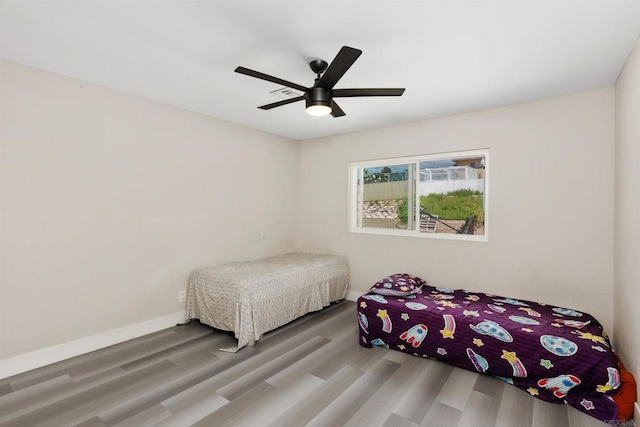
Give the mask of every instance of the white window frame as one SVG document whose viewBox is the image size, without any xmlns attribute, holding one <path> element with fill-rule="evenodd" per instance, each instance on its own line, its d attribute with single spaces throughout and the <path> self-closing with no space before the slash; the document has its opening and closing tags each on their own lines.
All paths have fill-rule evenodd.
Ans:
<svg viewBox="0 0 640 427">
<path fill-rule="evenodd" d="M 357 233 L 438 239 L 484 242 L 488 242 L 489 230 L 489 178 L 490 172 L 489 149 L 477 149 L 471 150 L 401 157 L 353 162 L 349 163 L 349 228 L 351 233 Z M 418 225 L 415 230 L 405 230 L 389 228 L 383 228 L 363 227 L 358 225 L 358 190 L 357 173 L 358 169 L 416 163 L 423 161 L 475 157 L 480 155 L 485 159 L 484 182 L 484 235 L 478 235 L 437 233 L 421 233 Z M 420 198 L 414 196 L 415 207 L 413 221 L 419 224 Z M 420 171 L 416 170 L 413 178 L 414 194 Z"/>
</svg>

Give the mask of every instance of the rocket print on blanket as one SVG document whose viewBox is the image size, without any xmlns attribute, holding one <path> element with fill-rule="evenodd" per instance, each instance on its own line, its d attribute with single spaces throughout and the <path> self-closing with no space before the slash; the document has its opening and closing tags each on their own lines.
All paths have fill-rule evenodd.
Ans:
<svg viewBox="0 0 640 427">
<path fill-rule="evenodd" d="M 538 312 L 530 308 L 526 307 L 521 307 L 518 309 L 527 312 L 528 315 L 535 317 L 541 317 L 541 314 Z"/>
<path fill-rule="evenodd" d="M 422 324 L 419 324 L 414 326 L 400 335 L 400 339 L 406 341 L 411 344 L 415 349 L 423 342 L 427 335 L 428 329 L 426 325 Z"/>
<path fill-rule="evenodd" d="M 556 377 L 550 378 L 543 378 L 537 382 L 538 386 L 543 387 L 553 392 L 554 396 L 558 398 L 564 398 L 572 388 L 580 384 L 581 380 L 573 375 L 561 375 Z"/>
<path fill-rule="evenodd" d="M 440 330 L 443 338 L 448 339 L 454 339 L 454 335 L 456 326 L 455 318 L 450 314 L 443 314 L 444 324 L 444 329 Z"/>
<path fill-rule="evenodd" d="M 590 320 L 585 322 L 569 319 L 556 319 L 556 322 L 562 325 L 575 328 L 581 329 L 590 324 L 591 322 Z"/>
<path fill-rule="evenodd" d="M 382 320 L 382 328 L 383 332 L 389 333 L 392 332 L 392 323 L 390 318 L 387 312 L 387 310 L 378 309 L 377 316 L 378 317 Z"/>
</svg>

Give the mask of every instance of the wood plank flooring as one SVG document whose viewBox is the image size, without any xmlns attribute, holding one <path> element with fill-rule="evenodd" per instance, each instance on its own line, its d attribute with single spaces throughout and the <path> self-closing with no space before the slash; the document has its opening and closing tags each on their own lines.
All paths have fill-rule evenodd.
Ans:
<svg viewBox="0 0 640 427">
<path fill-rule="evenodd" d="M 117 427 L 246 426 L 301 426 L 468 427 L 496 426 L 513 427 L 601 427 L 605 424 L 566 405 L 555 405 L 541 401 L 493 377 L 455 368 L 437 361 L 425 359 L 382 348 L 367 349 L 358 345 L 355 302 L 344 301 L 319 312 L 310 314 L 267 334 L 256 345 L 232 354 L 218 350 L 235 344 L 232 336 L 197 323 L 175 327 L 9 378 L 0 380 L 0 427 L 48 426 Z"/>
</svg>

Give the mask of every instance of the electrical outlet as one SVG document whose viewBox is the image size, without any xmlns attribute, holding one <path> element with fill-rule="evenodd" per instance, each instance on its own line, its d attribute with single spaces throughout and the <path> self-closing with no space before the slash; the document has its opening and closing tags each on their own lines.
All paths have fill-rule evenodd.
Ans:
<svg viewBox="0 0 640 427">
<path fill-rule="evenodd" d="M 186 290 L 181 290 L 183 291 L 179 291 L 178 300 L 178 302 L 185 302 L 186 300 L 187 294 Z"/>
</svg>

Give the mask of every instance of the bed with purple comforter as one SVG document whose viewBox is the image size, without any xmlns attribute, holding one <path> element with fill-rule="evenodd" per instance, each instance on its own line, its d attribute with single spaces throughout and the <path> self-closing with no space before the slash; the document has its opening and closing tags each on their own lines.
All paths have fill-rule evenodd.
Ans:
<svg viewBox="0 0 640 427">
<path fill-rule="evenodd" d="M 357 304 L 360 338 L 360 345 L 367 347 L 377 345 L 423 357 L 434 358 L 461 368 L 493 375 L 543 400 L 556 403 L 568 403 L 579 410 L 604 421 L 616 420 L 617 406 L 611 397 L 621 385 L 618 362 L 601 324 L 592 315 L 561 307 L 468 291 L 432 287 L 425 284 L 414 295 L 382 295 L 371 292 L 360 297 Z"/>
</svg>

